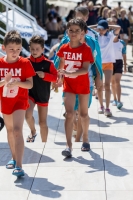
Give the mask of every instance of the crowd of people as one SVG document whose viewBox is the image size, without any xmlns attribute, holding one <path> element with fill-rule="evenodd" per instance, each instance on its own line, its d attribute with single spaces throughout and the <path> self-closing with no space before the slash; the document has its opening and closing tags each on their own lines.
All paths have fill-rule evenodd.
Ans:
<svg viewBox="0 0 133 200">
<path fill-rule="evenodd" d="M 86 22 L 88 26 L 97 24 L 99 20 L 104 19 L 117 24 L 121 26 L 121 39 L 124 39 L 126 42 L 131 41 L 131 32 L 130 28 L 132 28 L 133 30 L 133 6 L 129 6 L 128 10 L 122 7 L 121 2 L 118 2 L 118 6 L 116 7 L 112 7 L 108 6 L 108 4 L 107 0 L 102 0 L 102 3 L 100 4 L 96 4 L 94 5 L 93 1 L 85 0 L 87 1 L 78 2 L 76 8 L 78 7 L 82 7 L 83 6 L 87 8 L 89 12 L 88 14 L 88 18 Z M 59 13 L 60 8 L 57 6 L 51 5 L 48 11 L 45 27 L 48 32 L 48 33 L 57 32 L 58 35 L 64 33 L 66 28 L 65 28 L 68 21 L 74 17 L 75 9 L 74 10 L 70 10 L 67 16 L 65 17 L 61 17 Z"/>
<path fill-rule="evenodd" d="M 66 148 L 62 151 L 62 155 L 68 158 L 72 156 L 72 134 L 74 133 L 76 142 L 80 142 L 82 136 L 81 151 L 90 151 L 90 145 L 88 136 L 89 122 L 88 108 L 91 106 L 93 93 L 96 89 L 99 103 L 99 108 L 98 113 L 103 114 L 107 117 L 111 117 L 112 113 L 110 109 L 111 87 L 112 86 L 113 101 L 112 105 L 121 110 L 123 104 L 121 100 L 121 87 L 120 83 L 123 71 L 126 73 L 126 45 L 130 38 L 130 25 L 127 29 L 127 33 L 121 24 L 124 19 L 125 24 L 131 25 L 125 17 L 126 11 L 121 7 L 117 16 L 111 8 L 107 5 L 107 1 L 103 0 L 103 5 L 106 1 L 102 13 L 104 14 L 96 18 L 97 24 L 87 26 L 89 13 L 90 13 L 85 0 L 75 8 L 72 18 L 68 18 L 64 34 L 59 36 L 58 43 L 52 48 L 48 60 L 44 55 L 44 39 L 38 35 L 33 36 L 29 42 L 31 56 L 27 59 L 20 56 L 22 45 L 22 40 L 20 34 L 14 30 L 10 31 L 6 34 L 3 42 L 2 49 L 6 52 L 6 56 L 0 59 L 0 69 L 1 73 L 0 88 L 1 110 L 7 132 L 7 136 L 12 156 L 12 158 L 6 165 L 6 169 L 13 169 L 12 174 L 18 177 L 24 176 L 24 171 L 22 168 L 22 162 L 24 149 L 23 130 L 23 123 L 25 118 L 31 133 L 27 138 L 27 142 L 34 142 L 37 135 L 35 126 L 34 113 L 34 108 L 37 104 L 38 112 L 38 117 L 42 142 L 47 142 L 48 130 L 47 122 L 48 106 L 52 81 L 52 88 L 57 92 L 59 87 L 63 87 L 63 94 L 62 94 L 65 111 L 64 115 L 65 119 Z M 55 9 L 49 10 L 49 18 L 51 18 L 53 24 L 53 16 L 55 16 Z M 105 91 L 105 106 L 103 99 L 103 88 Z M 89 6 L 93 8 L 93 3 L 89 1 Z M 94 9 L 100 9 L 97 5 Z M 121 18 L 118 18 L 119 13 Z"/>
</svg>

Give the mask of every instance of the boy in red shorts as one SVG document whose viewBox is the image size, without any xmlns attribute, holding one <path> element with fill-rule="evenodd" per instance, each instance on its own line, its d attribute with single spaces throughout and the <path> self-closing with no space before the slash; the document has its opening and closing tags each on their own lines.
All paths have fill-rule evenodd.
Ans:
<svg viewBox="0 0 133 200">
<path fill-rule="evenodd" d="M 90 145 L 88 141 L 88 129 L 89 125 L 88 106 L 88 101 L 90 90 L 90 86 L 88 74 L 88 70 L 89 64 L 94 62 L 93 56 L 90 47 L 85 44 L 80 42 L 82 37 L 86 32 L 87 30 L 87 26 L 85 22 L 83 20 L 79 19 L 73 19 L 68 22 L 67 27 L 68 35 L 70 39 L 70 42 L 61 46 L 61 47 L 57 54 L 60 57 L 59 72 L 64 75 L 63 88 L 64 93 L 65 91 L 64 103 L 66 112 L 65 127 L 66 137 L 67 141 L 67 145 L 66 150 L 62 151 L 62 155 L 66 157 L 70 157 L 73 155 L 71 154 L 72 148 L 72 144 L 71 140 L 73 128 L 74 111 L 75 99 L 77 93 L 79 97 L 80 111 L 81 120 L 83 129 L 83 143 L 81 149 L 83 151 L 89 151 L 90 149 Z"/>
<path fill-rule="evenodd" d="M 6 168 L 11 169 L 15 168 L 12 174 L 19 177 L 24 175 L 24 171 L 22 168 L 22 161 L 24 149 L 24 144 L 22 130 L 25 116 L 25 112 L 29 105 L 28 100 L 28 89 L 32 88 L 33 85 L 32 78 L 35 74 L 34 70 L 30 62 L 26 59 L 19 56 L 22 48 L 22 40 L 20 34 L 14 30 L 9 32 L 5 36 L 2 48 L 6 52 L 6 56 L 0 59 L 0 91 L 1 107 L 1 111 L 3 115 L 4 120 L 7 131 L 8 141 L 12 155 L 12 159 L 7 163 Z"/>
<path fill-rule="evenodd" d="M 28 124 L 31 131 L 31 134 L 27 137 L 27 142 L 34 142 L 36 135 L 35 123 L 33 115 L 33 111 L 36 104 L 37 104 L 39 120 L 41 139 L 42 137 L 42 142 L 46 142 L 48 133 L 47 120 L 48 105 L 50 94 L 50 88 L 51 82 L 55 82 L 57 78 L 57 71 L 54 66 L 54 65 L 51 61 L 44 57 L 43 53 L 44 51 L 44 40 L 41 36 L 37 35 L 31 38 L 29 43 L 31 55 L 29 59 L 31 62 L 36 73 L 36 76 L 33 77 L 33 88 L 29 90 L 29 100 L 30 106 L 26 112 L 26 120 Z"/>
</svg>

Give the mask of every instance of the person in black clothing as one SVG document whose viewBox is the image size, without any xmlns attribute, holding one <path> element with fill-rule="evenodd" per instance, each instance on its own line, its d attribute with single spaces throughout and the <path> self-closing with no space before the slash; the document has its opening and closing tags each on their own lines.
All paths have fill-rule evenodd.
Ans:
<svg viewBox="0 0 133 200">
<path fill-rule="evenodd" d="M 26 120 L 28 124 L 31 131 L 31 134 L 27 137 L 27 142 L 34 142 L 36 135 L 35 123 L 33 115 L 33 111 L 36 104 L 37 104 L 39 118 L 40 132 L 42 140 L 42 142 L 46 142 L 47 140 L 48 131 L 47 122 L 47 117 L 48 105 L 50 94 L 50 88 L 51 82 L 56 82 L 57 76 L 57 71 L 55 68 L 53 63 L 49 60 L 45 58 L 43 54 L 44 50 L 44 39 L 40 36 L 37 35 L 32 37 L 29 43 L 30 47 L 31 56 L 28 58 L 31 62 L 36 73 L 36 76 L 33 77 L 33 85 L 32 89 L 29 90 L 29 102 L 30 106 L 26 112 Z"/>
<path fill-rule="evenodd" d="M 122 39 L 124 40 L 127 45 L 128 41 L 130 41 L 131 39 L 131 33 L 130 24 L 129 20 L 125 17 L 126 15 L 126 10 L 125 9 L 121 9 L 120 11 L 121 19 L 120 17 L 119 22 L 121 26 L 122 31 L 121 38 Z"/>
<path fill-rule="evenodd" d="M 88 27 L 90 25 L 95 25 L 97 23 L 98 11 L 100 7 L 101 6 L 94 6 L 93 2 L 91 0 L 88 4 L 89 14 L 88 21 L 87 19 L 87 23 Z"/>
</svg>

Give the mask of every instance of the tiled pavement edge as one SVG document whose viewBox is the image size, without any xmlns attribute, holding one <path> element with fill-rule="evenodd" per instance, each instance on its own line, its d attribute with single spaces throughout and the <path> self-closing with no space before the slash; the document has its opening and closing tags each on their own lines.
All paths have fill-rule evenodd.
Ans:
<svg viewBox="0 0 133 200">
<path fill-rule="evenodd" d="M 73 143 L 73 157 L 70 159 L 64 159 L 61 154 L 61 152 L 65 146 L 65 139 L 63 123 L 64 119 L 63 116 L 64 109 L 62 104 L 61 91 L 57 93 L 52 92 L 50 100 L 48 116 L 49 134 L 47 143 L 41 143 L 37 118 L 37 111 L 35 107 L 34 115 L 36 119 L 36 127 L 38 135 L 35 142 L 31 144 L 26 143 L 23 165 L 26 174 L 25 178 L 20 179 L 16 179 L 16 177 L 12 176 L 12 170 L 8 170 L 4 167 L 10 158 L 10 152 L 7 142 L 5 129 L 0 132 L 0 200 L 8 200 L 6 199 L 15 200 L 17 199 L 22 200 L 41 200 L 50 199 L 73 200 L 73 199 L 80 200 L 82 199 L 87 200 L 133 200 L 133 186 L 132 182 L 133 178 L 133 160 L 132 158 L 133 152 L 133 79 L 133 74 L 129 73 L 123 75 L 121 83 L 122 87 L 122 101 L 124 105 L 121 111 L 114 107 L 110 106 L 113 114 L 112 118 L 107 118 L 103 115 L 97 115 L 98 104 L 97 100 L 93 97 L 93 102 L 91 108 L 89 109 L 90 121 L 89 136 L 91 147 L 91 152 L 81 152 L 80 148 L 82 143 Z M 24 123 L 24 137 L 25 141 L 29 131 L 26 122 Z M 130 53 L 130 46 L 128 50 Z"/>
</svg>

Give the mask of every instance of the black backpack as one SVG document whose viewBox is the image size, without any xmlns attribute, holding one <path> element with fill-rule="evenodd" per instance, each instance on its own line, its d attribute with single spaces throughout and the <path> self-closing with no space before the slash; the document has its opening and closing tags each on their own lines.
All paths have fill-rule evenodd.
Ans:
<svg viewBox="0 0 133 200">
<path fill-rule="evenodd" d="M 2 117 L 0 117 L 0 131 L 3 129 L 4 125 L 4 121 Z"/>
</svg>

